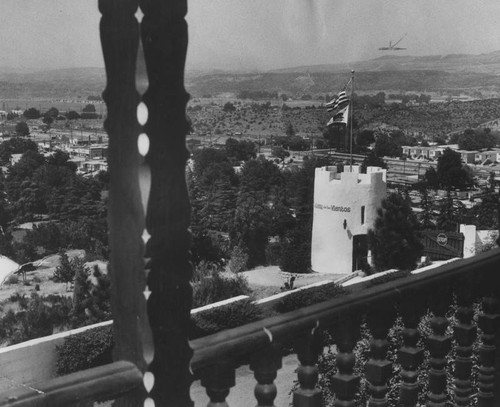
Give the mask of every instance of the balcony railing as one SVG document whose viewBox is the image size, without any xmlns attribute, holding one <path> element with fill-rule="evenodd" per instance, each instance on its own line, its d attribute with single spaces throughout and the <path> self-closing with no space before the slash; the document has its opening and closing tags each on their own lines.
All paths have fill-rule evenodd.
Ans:
<svg viewBox="0 0 500 407">
<path fill-rule="evenodd" d="M 392 363 L 387 354 L 389 331 L 397 315 L 401 316 L 403 342 L 396 362 L 400 367 L 399 406 L 417 406 L 419 387 L 418 371 L 423 359 L 424 347 L 419 340 L 419 320 L 429 307 L 431 332 L 425 345 L 429 353 L 427 406 L 444 406 L 449 402 L 459 406 L 499 406 L 498 300 L 500 249 L 445 265 L 433 270 L 374 285 L 341 297 L 189 342 L 188 337 L 191 301 L 189 250 L 190 244 L 189 225 L 190 209 L 184 175 L 188 152 L 185 146 L 185 137 L 188 127 L 184 111 L 188 98 L 183 85 L 184 65 L 187 43 L 186 0 L 98 0 L 101 13 L 101 38 L 108 82 L 103 95 L 108 107 L 106 126 L 110 141 L 108 154 L 110 174 L 109 214 L 110 266 L 115 345 L 115 363 L 0 394 L 0 406 L 88 406 L 95 400 L 116 399 L 115 406 L 191 406 L 189 388 L 194 377 L 200 377 L 210 399 L 209 406 L 221 406 L 235 383 L 235 367 L 247 363 L 256 375 L 255 395 L 259 406 L 272 406 L 276 395 L 275 379 L 281 366 L 281 349 L 283 345 L 297 353 L 300 364 L 297 370 L 299 386 L 294 390 L 294 406 L 320 406 L 322 395 L 317 386 L 318 374 L 317 361 L 322 351 L 321 331 L 330 331 L 335 338 L 337 370 L 331 382 L 337 407 L 356 406 L 362 376 L 368 380 L 369 406 L 388 406 L 388 384 L 393 374 Z M 355 349 L 362 319 L 371 333 L 369 358 L 361 372 L 355 372 Z M 476 389 L 471 378 L 475 347 L 478 351 L 479 372 Z M 141 95 L 136 88 L 136 73 L 147 75 L 147 90 Z M 447 375 L 448 358 L 452 358 L 454 380 L 449 382 Z M 475 299 L 481 299 L 482 306 L 475 318 Z M 135 15 L 139 5 L 144 15 L 140 24 Z M 136 115 L 139 103 L 144 114 L 138 121 Z M 448 311 L 451 304 L 456 324 Z M 447 329 L 453 321 L 453 336 Z M 446 395 L 450 387 L 454 397 Z"/>
<path fill-rule="evenodd" d="M 190 367 L 195 377 L 200 378 L 213 406 L 223 402 L 236 382 L 235 369 L 242 364 L 249 364 L 256 377 L 255 395 L 259 406 L 272 405 L 277 392 L 274 382 L 281 366 L 282 348 L 292 346 L 300 362 L 297 372 L 298 385 L 293 394 L 293 406 L 322 406 L 321 392 L 316 386 L 318 378 L 317 360 L 323 350 L 320 333 L 327 329 L 335 339 L 337 350 L 337 369 L 331 389 L 336 395 L 335 406 L 354 406 L 360 390 L 360 380 L 363 376 L 368 381 L 369 405 L 387 405 L 388 384 L 393 374 L 392 363 L 387 357 L 389 330 L 398 315 L 402 317 L 404 342 L 398 351 L 397 362 L 401 376 L 398 406 L 416 406 L 422 384 L 417 382 L 419 368 L 423 361 L 424 347 L 429 353 L 429 370 L 425 373 L 428 391 L 426 396 L 428 406 L 452 405 L 459 406 L 498 406 L 500 392 L 499 381 L 500 355 L 497 349 L 499 339 L 498 328 L 499 323 L 498 297 L 500 269 L 500 248 L 465 260 L 459 260 L 426 271 L 358 290 L 344 296 L 192 341 L 191 346 L 194 352 Z M 0 397 L 0 406 L 63 406 L 90 401 L 122 397 L 122 401 L 130 397 L 137 401 L 138 393 L 145 397 L 142 372 L 132 363 L 122 361 L 55 379 L 39 386 L 8 392 Z M 366 321 L 371 333 L 369 359 L 360 375 L 354 372 L 355 357 L 354 349 L 358 340 L 361 320 Z M 429 308 L 432 312 L 430 323 L 432 331 L 423 347 L 419 342 L 419 321 Z M 478 361 L 477 387 L 473 387 L 471 375 L 474 360 Z M 446 368 L 450 363 L 453 367 L 453 380 L 447 378 Z M 481 301 L 482 308 L 474 314 L 473 303 Z M 453 320 L 452 334 L 447 328 Z M 475 356 L 473 349 L 479 350 Z M 446 393 L 451 388 L 451 396 Z"/>
</svg>

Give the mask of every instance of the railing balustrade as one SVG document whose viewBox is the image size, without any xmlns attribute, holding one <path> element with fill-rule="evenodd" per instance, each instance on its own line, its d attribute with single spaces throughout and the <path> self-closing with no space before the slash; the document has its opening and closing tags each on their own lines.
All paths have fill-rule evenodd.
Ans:
<svg viewBox="0 0 500 407">
<path fill-rule="evenodd" d="M 418 377 L 424 373 L 427 378 L 426 406 L 469 406 L 475 400 L 480 407 L 498 405 L 499 390 L 495 385 L 499 367 L 499 353 L 497 349 L 499 317 L 498 303 L 500 248 L 489 252 L 464 260 L 460 260 L 423 272 L 355 291 L 340 297 L 192 341 L 193 356 L 190 367 L 195 377 L 200 378 L 210 400 L 209 406 L 222 406 L 235 383 L 235 369 L 241 364 L 249 364 L 255 375 L 255 397 L 259 406 L 271 406 L 276 395 L 275 379 L 281 366 L 281 347 L 292 345 L 300 361 L 293 398 L 293 406 L 322 406 L 321 390 L 317 388 L 318 373 L 317 360 L 323 349 L 321 332 L 328 329 L 334 338 L 337 349 L 337 370 L 332 385 L 336 398 L 333 406 L 357 406 L 362 378 L 368 382 L 368 406 L 389 406 L 388 383 L 398 370 L 401 377 L 398 406 L 416 406 L 423 386 Z M 128 391 L 133 398 L 142 384 L 140 371 L 131 362 L 119 362 L 100 368 L 99 377 L 107 377 L 97 386 L 88 385 L 96 382 L 94 369 L 71 375 L 71 379 L 59 378 L 38 388 L 12 391 L 0 396 L 0 406 L 27 406 L 36 400 L 42 405 L 67 405 L 68 400 L 79 402 L 115 396 Z M 369 358 L 361 375 L 355 371 L 355 346 L 360 337 L 359 330 L 364 317 L 371 333 Z M 400 368 L 395 372 L 387 356 L 388 332 L 398 313 L 403 318 L 402 343 L 395 362 Z M 420 341 L 419 322 L 429 306 L 433 313 L 430 320 L 431 332 L 425 344 Z M 424 360 L 424 346 L 429 351 L 428 372 L 418 372 Z M 474 360 L 478 363 L 474 389 L 471 376 Z M 449 377 L 446 368 L 451 363 L 454 367 L 453 378 Z M 481 308 L 475 317 L 473 306 L 477 308 L 479 303 L 475 300 L 480 300 Z M 454 354 L 453 360 L 447 359 L 447 354 Z M 453 319 L 453 330 L 447 329 Z M 124 379 L 122 389 L 117 383 Z M 452 347 L 452 333 L 455 341 Z"/>
</svg>

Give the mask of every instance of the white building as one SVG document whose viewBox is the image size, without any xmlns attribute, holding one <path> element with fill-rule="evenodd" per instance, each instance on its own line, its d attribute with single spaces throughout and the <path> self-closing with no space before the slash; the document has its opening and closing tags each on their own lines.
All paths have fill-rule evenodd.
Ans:
<svg viewBox="0 0 500 407">
<path fill-rule="evenodd" d="M 315 174 L 313 223 L 311 253 L 311 263 L 313 271 L 323 273 L 332 273 L 336 274 L 349 273 L 360 268 L 361 263 L 366 260 L 368 252 L 367 241 L 367 230 L 373 226 L 377 211 L 386 195 L 386 171 L 378 167 L 368 167 L 366 175 L 359 172 L 359 166 L 353 166 L 351 171 L 347 165 L 343 173 L 337 173 L 336 167 L 327 167 L 317 168 Z"/>
<path fill-rule="evenodd" d="M 485 250 L 492 247 L 496 247 L 495 241 L 498 237 L 498 230 L 477 230 L 475 225 L 468 225 L 460 224 L 460 232 L 464 234 L 464 240 L 463 257 L 466 258 L 473 256 L 480 253 Z"/>
</svg>

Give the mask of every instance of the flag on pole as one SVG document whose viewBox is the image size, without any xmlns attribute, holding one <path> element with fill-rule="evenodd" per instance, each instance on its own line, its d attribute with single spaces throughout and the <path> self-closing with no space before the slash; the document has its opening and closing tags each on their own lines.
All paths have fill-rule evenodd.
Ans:
<svg viewBox="0 0 500 407">
<path fill-rule="evenodd" d="M 346 106 L 335 114 L 329 121 L 327 124 L 327 126 L 340 123 L 347 124 L 349 111 L 349 106 Z"/>
<path fill-rule="evenodd" d="M 346 84 L 336 97 L 335 97 L 331 100 L 325 104 L 325 106 L 329 112 L 330 112 L 338 108 L 340 108 L 344 107 L 346 103 L 349 103 L 349 99 L 347 96 L 346 92 L 347 88 L 353 79 L 351 78 Z"/>
<path fill-rule="evenodd" d="M 338 96 L 333 99 L 329 102 L 325 104 L 325 106 L 329 112 L 330 112 L 344 105 L 349 102 L 349 100 L 346 94 L 345 90 L 344 90 L 340 92 L 339 92 Z"/>
</svg>

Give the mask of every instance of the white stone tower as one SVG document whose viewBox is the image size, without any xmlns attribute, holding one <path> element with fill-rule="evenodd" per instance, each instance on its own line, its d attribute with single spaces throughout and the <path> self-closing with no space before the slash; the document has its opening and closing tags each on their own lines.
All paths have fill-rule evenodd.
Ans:
<svg viewBox="0 0 500 407">
<path fill-rule="evenodd" d="M 337 173 L 336 167 L 327 167 L 317 168 L 315 172 L 313 226 L 312 232 L 311 263 L 313 271 L 323 273 L 346 274 L 358 269 L 367 256 L 367 230 L 373 227 L 377 211 L 386 195 L 386 171 L 378 167 L 368 167 L 366 175 L 359 172 L 359 166 L 352 166 L 352 171 L 347 165 L 343 173 Z"/>
</svg>

